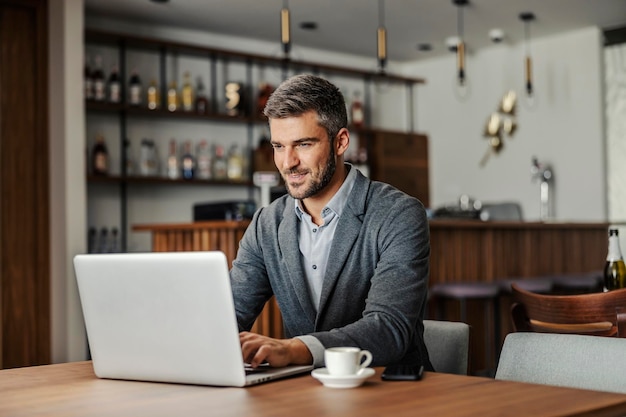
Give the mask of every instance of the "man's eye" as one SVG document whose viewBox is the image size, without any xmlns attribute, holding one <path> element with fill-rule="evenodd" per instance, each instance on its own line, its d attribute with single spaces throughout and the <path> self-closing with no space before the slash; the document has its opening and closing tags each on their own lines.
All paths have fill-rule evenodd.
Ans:
<svg viewBox="0 0 626 417">
<path fill-rule="evenodd" d="M 281 149 L 282 147 L 282 145 L 278 144 L 272 144 L 272 147 L 276 150 Z"/>
<path fill-rule="evenodd" d="M 298 146 L 301 147 L 307 147 L 311 146 L 311 144 L 307 142 L 302 142 L 304 143 L 299 143 Z"/>
</svg>

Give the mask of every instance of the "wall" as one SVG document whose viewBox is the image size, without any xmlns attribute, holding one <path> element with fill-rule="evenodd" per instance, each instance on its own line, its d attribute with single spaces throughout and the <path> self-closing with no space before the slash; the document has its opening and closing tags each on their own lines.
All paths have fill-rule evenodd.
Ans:
<svg viewBox="0 0 626 417">
<path fill-rule="evenodd" d="M 607 219 L 602 100 L 601 32 L 596 27 L 532 41 L 531 48 L 534 63 L 536 107 L 531 110 L 518 102 L 517 113 L 518 129 L 512 139 L 505 139 L 504 149 L 496 156 L 491 156 L 484 168 L 478 165 L 488 147 L 483 133 L 488 116 L 496 110 L 503 93 L 513 88 L 520 97 L 523 91 L 523 45 L 500 45 L 470 54 L 467 58 L 467 72 L 470 85 L 470 94 L 465 101 L 459 101 L 453 93 L 456 60 L 454 54 L 446 57 L 407 64 L 403 71 L 425 77 L 429 82 L 418 91 L 416 116 L 419 129 L 430 137 L 431 199 L 433 206 L 456 202 L 460 194 L 467 194 L 483 201 L 517 200 L 521 203 L 526 220 L 539 220 L 539 183 L 531 181 L 530 170 L 532 156 L 551 164 L 555 174 L 555 220 L 603 221 Z"/>
<path fill-rule="evenodd" d="M 51 290 L 52 361 L 56 363 L 86 359 L 87 343 L 71 258 L 76 254 L 85 252 L 86 194 L 85 183 L 84 146 L 85 128 L 82 83 L 76 82 L 82 78 L 83 58 L 82 40 L 83 36 L 83 0 L 49 0 L 50 102 L 50 180 L 51 202 L 50 206 Z"/>
</svg>

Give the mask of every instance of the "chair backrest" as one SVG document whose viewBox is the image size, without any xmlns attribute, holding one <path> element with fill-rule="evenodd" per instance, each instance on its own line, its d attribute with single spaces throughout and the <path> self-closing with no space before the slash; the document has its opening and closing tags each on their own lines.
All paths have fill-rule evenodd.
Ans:
<svg viewBox="0 0 626 417">
<path fill-rule="evenodd" d="M 617 307 L 626 307 L 626 289 L 616 290 L 607 292 L 572 295 L 546 295 L 529 292 L 512 283 L 512 294 L 514 302 L 511 308 L 511 314 L 514 331 L 523 331 L 586 334 L 600 336 L 615 336 L 618 332 Z"/>
<path fill-rule="evenodd" d="M 433 320 L 424 320 L 424 341 L 429 353 L 430 360 L 434 368 L 437 372 L 467 375 L 468 369 L 469 347 L 469 341 L 470 329 L 468 324 L 461 322 L 456 322 Z"/>
<path fill-rule="evenodd" d="M 623 359 L 626 351 L 626 339 L 569 334 L 556 334 L 521 332 L 507 334 L 501 353 L 495 379 L 604 391 L 626 393 L 626 363 Z"/>
</svg>

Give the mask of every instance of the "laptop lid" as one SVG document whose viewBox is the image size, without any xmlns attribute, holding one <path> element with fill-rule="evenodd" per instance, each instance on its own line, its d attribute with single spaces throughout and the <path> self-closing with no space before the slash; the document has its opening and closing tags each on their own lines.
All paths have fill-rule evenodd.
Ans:
<svg viewBox="0 0 626 417">
<path fill-rule="evenodd" d="M 98 377 L 107 378 L 225 386 L 244 386 L 306 371 L 312 367 L 292 367 L 271 369 L 246 375 L 241 352 L 227 261 L 223 252 L 190 252 L 76 255 L 74 263 L 78 286 L 95 373 Z"/>
</svg>

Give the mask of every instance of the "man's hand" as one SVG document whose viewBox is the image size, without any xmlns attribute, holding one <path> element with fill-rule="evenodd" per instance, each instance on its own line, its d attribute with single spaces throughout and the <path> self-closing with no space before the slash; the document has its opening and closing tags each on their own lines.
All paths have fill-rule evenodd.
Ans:
<svg viewBox="0 0 626 417">
<path fill-rule="evenodd" d="M 241 332 L 239 336 L 244 361 L 256 367 L 265 362 L 269 363 L 271 367 L 283 367 L 292 364 L 304 365 L 308 364 L 312 364 L 313 360 L 311 353 L 303 342 L 298 339 L 276 339 L 249 332 Z"/>
</svg>

